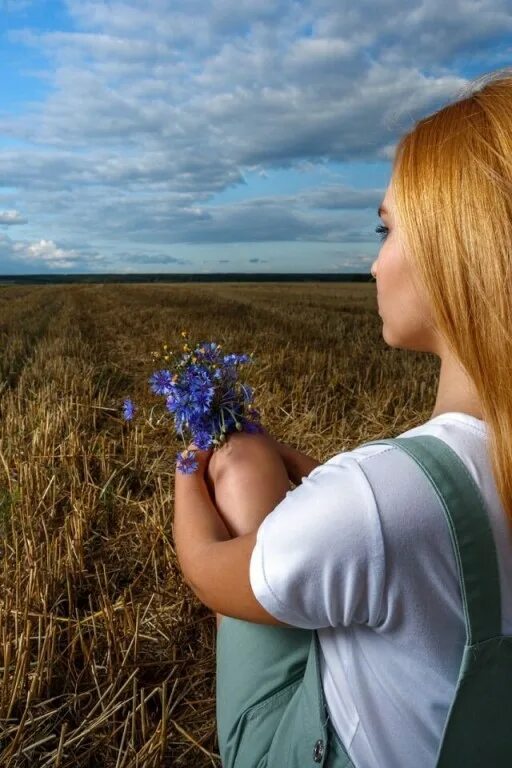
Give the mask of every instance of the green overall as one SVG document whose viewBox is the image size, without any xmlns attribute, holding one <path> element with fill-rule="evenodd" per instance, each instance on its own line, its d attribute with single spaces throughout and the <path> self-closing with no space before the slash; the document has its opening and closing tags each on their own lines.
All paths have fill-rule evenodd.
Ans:
<svg viewBox="0 0 512 768">
<path fill-rule="evenodd" d="M 379 440 L 366 443 L 395 445 L 410 455 L 430 480 L 442 503 L 456 559 L 465 617 L 466 640 L 454 696 L 448 712 L 435 763 L 436 768 L 511 768 L 512 762 L 512 637 L 501 635 L 501 606 L 498 564 L 493 536 L 482 496 L 464 463 L 444 441 L 431 435 L 419 435 L 414 437 Z M 224 616 L 217 637 L 217 732 L 223 768 L 356 768 L 329 720 L 320 674 L 318 634 L 316 630 L 258 624 Z"/>
</svg>

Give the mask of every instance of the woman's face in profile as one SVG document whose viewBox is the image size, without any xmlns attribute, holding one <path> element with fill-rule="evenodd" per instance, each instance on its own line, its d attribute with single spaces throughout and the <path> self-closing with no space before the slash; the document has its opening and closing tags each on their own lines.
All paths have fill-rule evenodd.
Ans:
<svg viewBox="0 0 512 768">
<path fill-rule="evenodd" d="M 424 295 L 419 295 L 411 277 L 411 267 L 403 255 L 402 248 L 398 240 L 398 223 L 395 212 L 392 185 L 390 181 L 380 208 L 382 244 L 378 256 L 371 269 L 372 274 L 376 279 L 379 314 L 383 323 L 382 335 L 388 346 L 418 351 L 434 352 L 436 340 L 432 324 L 429 306 Z"/>
</svg>

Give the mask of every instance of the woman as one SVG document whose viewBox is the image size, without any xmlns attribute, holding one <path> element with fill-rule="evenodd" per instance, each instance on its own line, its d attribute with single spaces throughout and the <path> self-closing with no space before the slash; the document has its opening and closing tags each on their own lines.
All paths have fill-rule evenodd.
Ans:
<svg viewBox="0 0 512 768">
<path fill-rule="evenodd" d="M 507 722 L 512 672 L 512 484 L 512 282 L 509 275 L 512 255 L 512 70 L 502 70 L 487 77 L 468 95 L 421 120 L 398 143 L 391 180 L 379 211 L 384 242 L 371 271 L 376 280 L 384 340 L 392 347 L 435 353 L 442 361 L 434 412 L 428 421 L 387 442 L 371 442 L 336 455 L 323 464 L 264 435 L 235 434 L 219 452 L 203 452 L 199 475 L 176 475 L 175 543 L 186 582 L 217 615 L 217 712 L 219 744 L 224 768 L 300 768 L 319 765 L 364 768 L 414 768 L 512 765 L 512 730 Z"/>
</svg>

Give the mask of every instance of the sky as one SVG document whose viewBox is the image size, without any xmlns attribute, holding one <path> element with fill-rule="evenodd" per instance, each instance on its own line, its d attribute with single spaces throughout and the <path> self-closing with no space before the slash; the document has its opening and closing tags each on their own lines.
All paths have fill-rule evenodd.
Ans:
<svg viewBox="0 0 512 768">
<path fill-rule="evenodd" d="M 512 0 L 257 0 L 0 0 L 0 274 L 136 272 L 206 273 L 343 272 L 368 273 L 380 247 L 377 211 L 389 181 L 396 142 L 420 118 L 463 95 L 476 77 L 512 64 Z"/>
</svg>

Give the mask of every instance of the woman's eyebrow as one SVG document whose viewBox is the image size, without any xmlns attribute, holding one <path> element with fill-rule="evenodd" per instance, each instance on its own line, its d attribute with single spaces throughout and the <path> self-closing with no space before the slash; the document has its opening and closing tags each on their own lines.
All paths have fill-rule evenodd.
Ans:
<svg viewBox="0 0 512 768">
<path fill-rule="evenodd" d="M 384 213 L 388 213 L 387 209 L 384 206 L 380 205 L 377 211 L 379 217 L 381 217 L 381 214 Z"/>
</svg>

